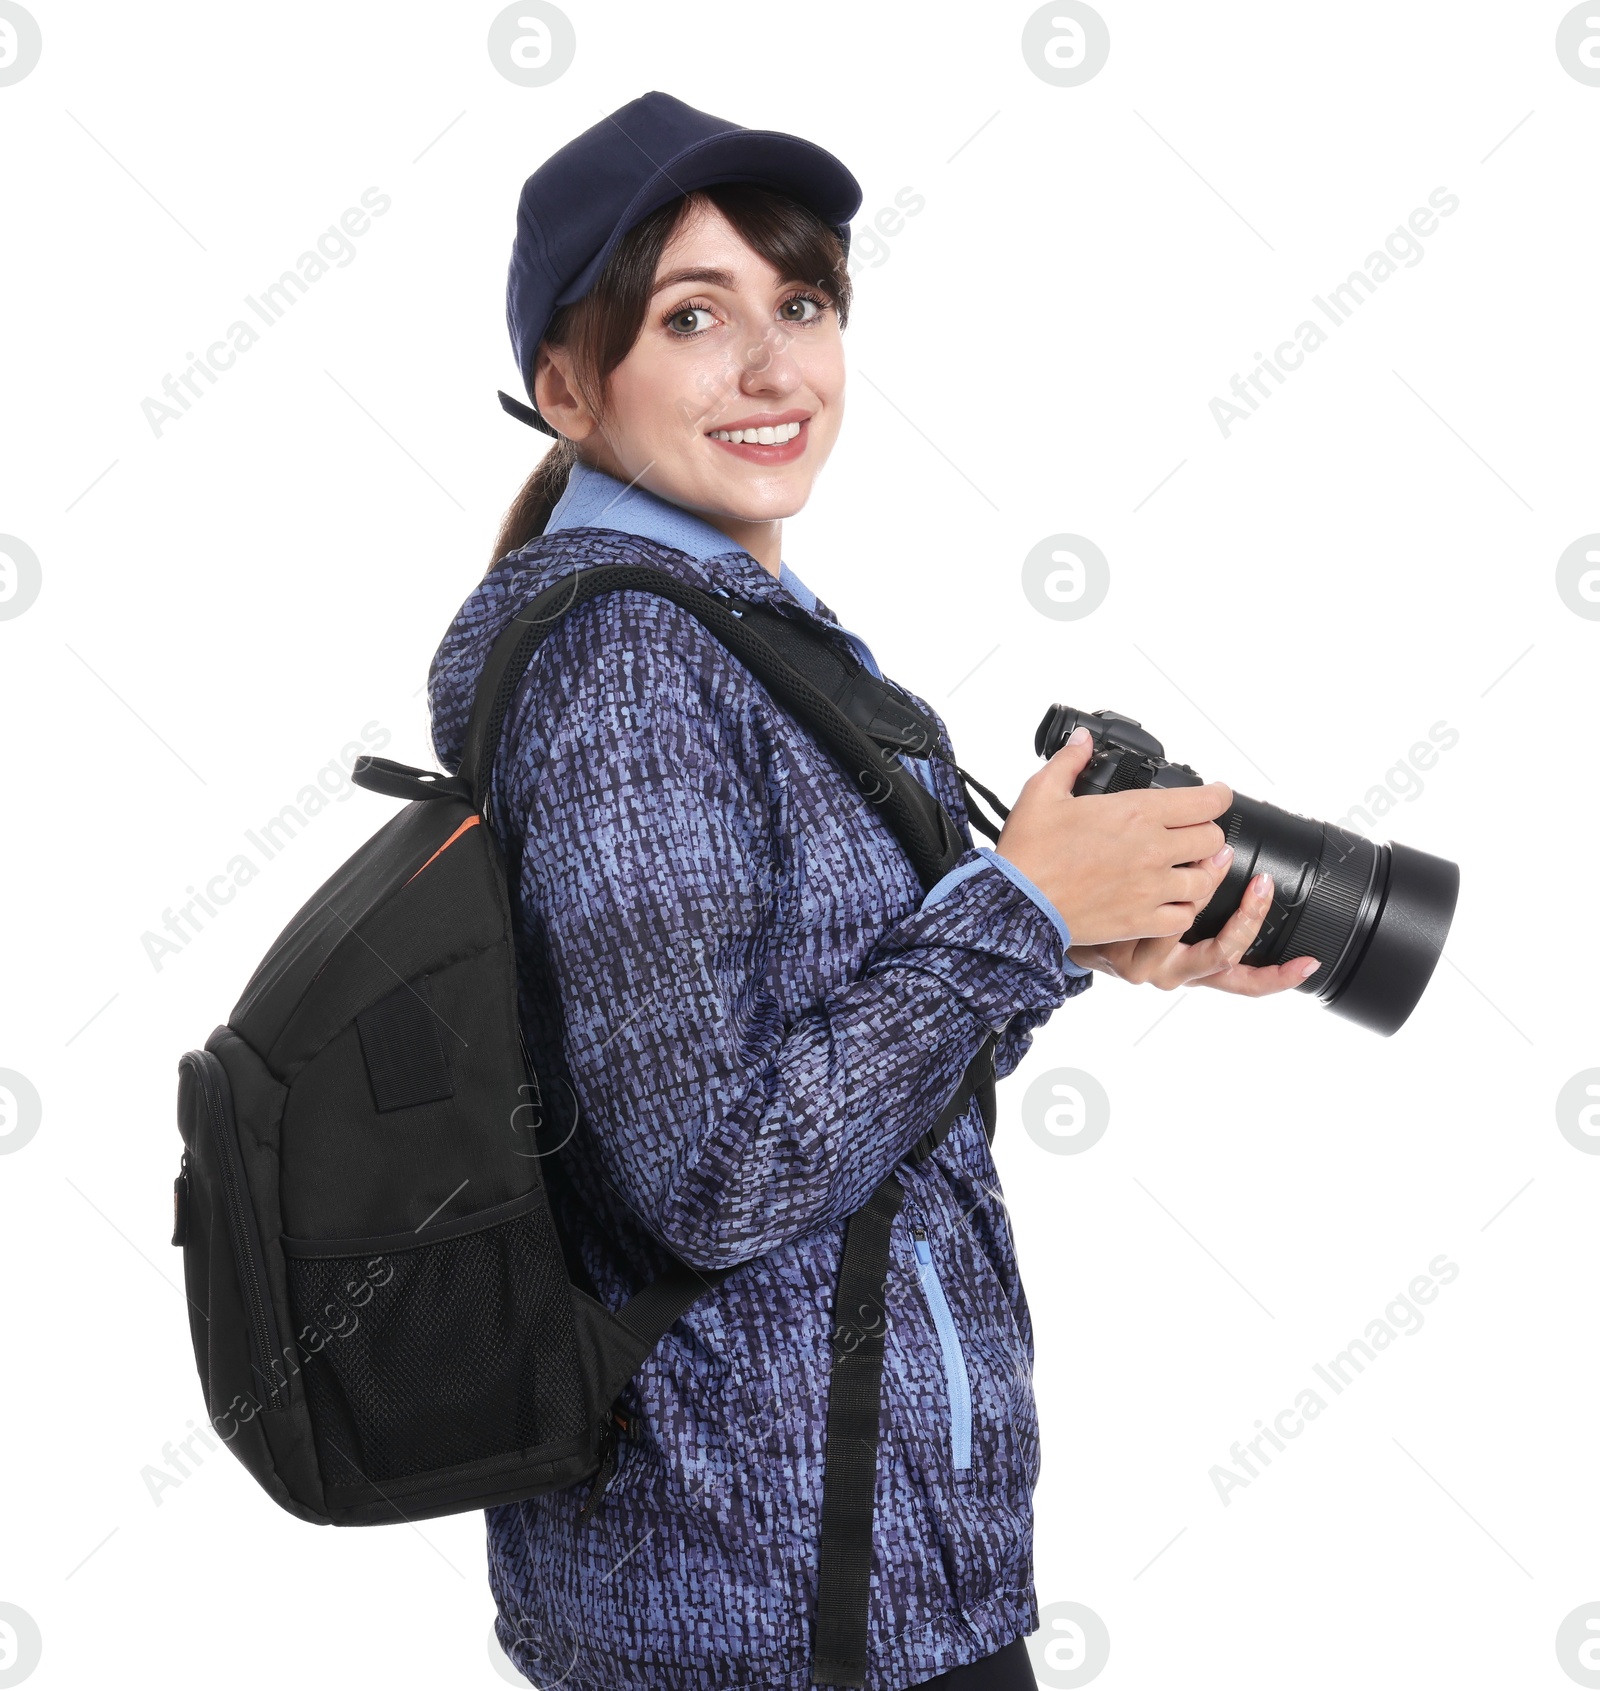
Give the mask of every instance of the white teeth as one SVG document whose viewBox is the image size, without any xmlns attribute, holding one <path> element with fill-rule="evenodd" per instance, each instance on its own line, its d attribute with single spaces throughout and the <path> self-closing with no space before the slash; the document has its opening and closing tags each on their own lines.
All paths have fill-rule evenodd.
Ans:
<svg viewBox="0 0 1600 1691">
<path fill-rule="evenodd" d="M 735 444 L 782 444 L 798 435 L 801 425 L 798 421 L 785 424 L 740 430 L 724 430 L 712 431 L 712 438 Z"/>
</svg>

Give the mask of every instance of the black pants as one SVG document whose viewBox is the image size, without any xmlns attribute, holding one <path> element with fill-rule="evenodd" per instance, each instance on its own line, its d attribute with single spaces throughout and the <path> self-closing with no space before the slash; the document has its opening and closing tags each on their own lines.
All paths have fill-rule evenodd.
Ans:
<svg viewBox="0 0 1600 1691">
<path fill-rule="evenodd" d="M 973 1663 L 955 1668 L 919 1684 L 913 1691 L 1038 1691 L 1025 1641 L 1019 1638 L 998 1652 Z"/>
</svg>

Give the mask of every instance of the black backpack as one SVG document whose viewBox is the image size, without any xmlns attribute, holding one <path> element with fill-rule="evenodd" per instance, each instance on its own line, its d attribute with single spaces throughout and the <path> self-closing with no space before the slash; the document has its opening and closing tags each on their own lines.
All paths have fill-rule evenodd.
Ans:
<svg viewBox="0 0 1600 1691">
<path fill-rule="evenodd" d="M 570 574 L 522 609 L 495 641 L 478 684 L 458 773 L 446 776 L 364 756 L 351 773 L 361 787 L 409 802 L 312 895 L 269 950 L 225 1023 L 179 1062 L 178 1120 L 185 1148 L 175 1188 L 174 1244 L 182 1246 L 193 1348 L 212 1426 L 278 1504 L 305 1521 L 342 1526 L 402 1522 L 505 1503 L 593 1478 L 585 1512 L 601 1498 L 627 1425 L 616 1397 L 679 1313 L 737 1268 L 700 1272 L 680 1262 L 613 1313 L 571 1281 L 535 1153 L 507 1154 L 537 1139 L 542 1103 L 521 1040 L 507 861 L 486 820 L 489 780 L 506 712 L 536 647 L 564 613 L 601 593 L 626 589 L 659 594 L 694 615 L 829 749 L 900 840 L 926 887 L 937 881 L 966 849 L 952 818 L 892 754 L 939 755 L 935 728 L 915 705 L 820 631 L 767 607 L 705 592 L 648 567 L 616 565 Z M 815 1664 L 821 1683 L 862 1684 L 889 1231 L 902 1191 L 891 1174 L 848 1224 L 834 1331 Z M 975 1093 L 993 1136 L 992 1039 L 913 1154 L 926 1157 Z"/>
</svg>

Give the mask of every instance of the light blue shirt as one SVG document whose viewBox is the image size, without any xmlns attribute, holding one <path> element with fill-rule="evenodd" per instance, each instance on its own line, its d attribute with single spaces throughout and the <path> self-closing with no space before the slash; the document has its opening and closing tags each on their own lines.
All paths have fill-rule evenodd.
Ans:
<svg viewBox="0 0 1600 1691">
<path fill-rule="evenodd" d="M 637 534 L 666 544 L 698 560 L 744 551 L 706 520 L 636 484 L 625 484 L 606 472 L 579 462 L 574 464 L 566 487 L 546 523 L 545 532 L 574 527 L 601 527 Z M 1064 951 L 1072 942 L 1068 924 L 1042 891 L 1007 859 L 988 847 L 977 847 L 980 859 L 957 866 L 925 894 L 923 908 L 938 902 L 965 879 L 991 863 L 1045 912 L 1061 936 Z M 778 581 L 804 609 L 815 614 L 818 596 L 782 561 Z M 883 674 L 867 644 L 858 635 L 839 629 L 858 657 L 876 679 Z M 931 771 L 925 759 L 903 759 L 924 786 L 932 790 Z M 1090 973 L 1064 954 L 1062 967 L 1069 977 Z"/>
</svg>

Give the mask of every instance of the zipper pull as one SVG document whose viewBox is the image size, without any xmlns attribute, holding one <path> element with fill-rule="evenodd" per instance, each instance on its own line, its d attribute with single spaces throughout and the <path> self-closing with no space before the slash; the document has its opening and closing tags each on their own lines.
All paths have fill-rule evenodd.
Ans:
<svg viewBox="0 0 1600 1691">
<path fill-rule="evenodd" d="M 913 1238 L 915 1242 L 915 1253 L 920 1264 L 931 1264 L 931 1253 L 927 1240 L 926 1231 L 922 1225 L 918 1224 L 913 1227 Z"/>
<path fill-rule="evenodd" d="M 615 1474 L 617 1463 L 617 1427 L 613 1419 L 608 1419 L 603 1428 L 601 1443 L 600 1464 L 585 1500 L 577 1513 L 580 1519 L 590 1514 L 600 1503 Z"/>
<path fill-rule="evenodd" d="M 174 1206 L 174 1224 L 171 1244 L 179 1248 L 186 1243 L 189 1217 L 189 1154 L 186 1148 L 182 1156 L 180 1174 L 175 1178 L 173 1198 Z"/>
</svg>

